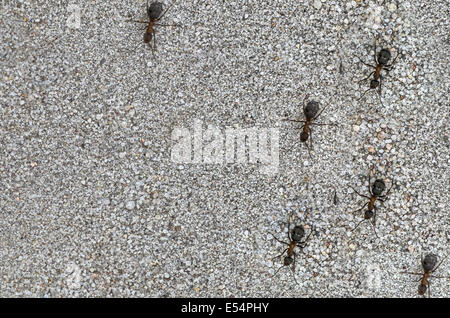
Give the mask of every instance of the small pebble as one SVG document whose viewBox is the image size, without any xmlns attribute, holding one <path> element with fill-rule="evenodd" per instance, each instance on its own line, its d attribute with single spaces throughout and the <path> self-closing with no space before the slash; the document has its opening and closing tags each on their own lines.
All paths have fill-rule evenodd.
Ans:
<svg viewBox="0 0 450 318">
<path fill-rule="evenodd" d="M 126 208 L 129 210 L 131 210 L 135 208 L 135 202 L 133 201 L 128 201 L 126 205 Z"/>
<path fill-rule="evenodd" d="M 395 3 L 390 3 L 388 6 L 389 11 L 393 12 L 397 10 L 397 7 Z"/>
<path fill-rule="evenodd" d="M 315 7 L 313 8 L 320 9 L 322 6 L 322 2 L 319 0 L 314 0 L 313 6 Z"/>
</svg>

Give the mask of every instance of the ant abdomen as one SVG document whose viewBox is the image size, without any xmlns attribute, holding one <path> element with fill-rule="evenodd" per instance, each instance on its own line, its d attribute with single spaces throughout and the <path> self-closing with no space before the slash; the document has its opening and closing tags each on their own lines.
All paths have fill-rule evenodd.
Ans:
<svg viewBox="0 0 450 318">
<path fill-rule="evenodd" d="M 292 262 L 294 261 L 292 257 L 290 256 L 286 256 L 284 259 L 283 264 L 284 262 L 284 266 L 288 266 L 294 263 Z"/>
<path fill-rule="evenodd" d="M 300 138 L 301 142 L 306 142 L 308 140 L 309 134 L 308 132 L 302 131 L 300 135 Z"/>
<path fill-rule="evenodd" d="M 425 284 L 420 284 L 418 287 L 418 294 L 420 295 L 424 295 L 426 293 L 427 287 Z"/>
<path fill-rule="evenodd" d="M 370 219 L 374 216 L 374 212 L 371 210 L 366 210 L 364 214 L 364 219 Z"/>
<path fill-rule="evenodd" d="M 370 82 L 370 88 L 373 89 L 377 88 L 379 84 L 379 81 L 374 79 L 373 78 Z"/>
<path fill-rule="evenodd" d="M 144 43 L 150 43 L 150 42 L 152 38 L 152 34 L 150 33 L 145 33 L 144 36 Z"/>
</svg>

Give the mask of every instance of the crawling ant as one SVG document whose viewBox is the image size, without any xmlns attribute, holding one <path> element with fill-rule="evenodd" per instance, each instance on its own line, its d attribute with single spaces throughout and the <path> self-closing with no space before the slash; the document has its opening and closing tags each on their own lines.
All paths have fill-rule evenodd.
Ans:
<svg viewBox="0 0 450 318">
<path fill-rule="evenodd" d="M 408 272 L 400 272 L 406 274 L 423 276 L 419 279 L 420 283 L 418 289 L 418 295 L 424 296 L 428 288 L 428 297 L 431 297 L 429 277 L 438 278 L 445 278 L 447 277 L 435 276 L 431 276 L 432 273 L 435 272 L 445 259 L 445 256 L 440 263 L 436 266 L 437 260 L 437 256 L 433 254 L 426 254 L 425 258 L 421 258 L 421 264 L 424 272 L 423 274 Z"/>
<path fill-rule="evenodd" d="M 147 14 L 149 21 L 126 20 L 128 22 L 147 23 L 148 25 L 146 31 L 144 35 L 144 43 L 148 43 L 152 48 L 153 52 L 156 50 L 156 37 L 154 29 L 154 26 L 176 26 L 178 25 L 159 24 L 156 23 L 166 14 L 169 9 L 173 4 L 173 2 L 163 13 L 163 4 L 157 1 L 151 3 L 149 7 L 148 0 L 147 1 L 146 8 Z M 153 47 L 151 46 L 150 41 L 151 43 L 152 37 L 154 43 Z"/>
<path fill-rule="evenodd" d="M 271 259 L 273 260 L 280 257 L 286 252 L 287 252 L 283 260 L 283 265 L 276 271 L 272 277 L 276 275 L 282 267 L 292 265 L 291 269 L 294 277 L 295 282 L 297 283 L 295 276 L 295 262 L 296 254 L 294 250 L 296 246 L 300 247 L 301 249 L 305 248 L 310 237 L 313 231 L 312 230 L 304 241 L 301 241 L 305 234 L 305 228 L 301 225 L 297 225 L 293 228 L 291 232 L 289 232 L 290 224 L 290 220 L 292 217 L 292 212 L 288 221 L 288 235 L 289 243 L 282 241 L 278 239 L 271 233 L 270 234 L 279 242 L 283 244 L 288 246 L 281 254 Z"/>
<path fill-rule="evenodd" d="M 367 66 L 376 69 L 370 73 L 368 77 L 358 82 L 367 81 L 373 74 L 373 79 L 371 79 L 369 87 L 358 100 L 359 101 L 369 90 L 378 88 L 378 95 L 381 103 L 383 106 L 381 99 L 381 85 L 383 77 L 380 72 L 383 70 L 387 71 L 389 76 L 389 72 L 393 69 L 393 65 L 395 62 L 399 54 L 398 52 L 392 63 L 388 65 L 388 63 L 391 58 L 391 54 L 389 49 L 381 49 L 380 52 L 376 53 L 377 49 L 376 40 L 375 38 L 374 49 L 374 59 L 376 66 L 371 65 L 366 63 L 359 57 L 360 62 Z"/>
<path fill-rule="evenodd" d="M 357 227 L 364 221 L 372 219 L 372 223 L 374 230 L 376 236 L 378 237 L 375 229 L 376 217 L 376 207 L 375 205 L 376 199 L 384 203 L 392 187 L 392 185 L 386 193 L 385 195 L 381 195 L 386 188 L 385 182 L 381 179 L 376 179 L 372 186 L 370 182 L 370 170 L 369 173 L 368 179 L 369 183 L 369 188 L 370 197 L 365 195 L 361 194 L 352 187 L 349 187 L 360 196 L 368 199 L 369 201 L 364 204 L 364 206 L 359 209 L 352 212 L 352 213 L 361 211 L 363 209 L 367 206 L 367 210 L 364 213 L 364 219 L 358 223 L 356 227 L 352 231 L 356 230 Z"/>
<path fill-rule="evenodd" d="M 310 151 L 310 147 L 312 148 L 312 134 L 311 126 L 314 125 L 320 126 L 329 125 L 334 125 L 336 124 L 313 123 L 313 121 L 317 119 L 326 107 L 324 107 L 319 113 L 319 103 L 312 100 L 305 104 L 308 95 L 306 95 L 303 104 L 303 112 L 306 120 L 284 119 L 284 121 L 288 121 L 297 122 L 303 123 L 303 126 L 298 129 L 302 129 L 300 136 L 300 141 L 304 143 L 307 147 L 310 158 L 312 159 Z M 310 142 L 310 146 L 306 143 L 309 138 Z"/>
</svg>

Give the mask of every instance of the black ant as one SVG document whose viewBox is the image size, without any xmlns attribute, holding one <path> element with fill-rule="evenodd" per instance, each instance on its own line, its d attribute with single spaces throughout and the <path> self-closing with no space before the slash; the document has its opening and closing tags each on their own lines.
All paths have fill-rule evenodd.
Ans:
<svg viewBox="0 0 450 318">
<path fill-rule="evenodd" d="M 162 12 L 163 8 L 163 4 L 156 1 L 151 3 L 149 7 L 148 2 L 147 0 L 146 9 L 149 21 L 126 20 L 128 22 L 147 23 L 148 25 L 146 31 L 144 35 L 144 43 L 148 43 L 150 47 L 151 45 L 150 43 L 153 37 L 154 44 L 152 48 L 154 52 L 156 49 L 156 39 L 155 32 L 153 26 L 176 26 L 178 25 L 159 24 L 156 23 L 166 14 L 169 9 L 173 4 L 173 3 L 169 6 L 167 8 L 164 12 Z"/>
<path fill-rule="evenodd" d="M 367 81 L 373 74 L 373 78 L 370 82 L 369 88 L 363 94 L 358 100 L 359 101 L 369 90 L 378 88 L 378 95 L 380 99 L 380 102 L 383 106 L 381 99 L 381 85 L 383 77 L 380 72 L 383 70 L 387 71 L 389 76 L 389 72 L 393 69 L 393 65 L 399 55 L 398 51 L 392 63 L 388 65 L 388 63 L 391 58 L 391 54 L 389 49 L 381 49 L 380 52 L 376 53 L 377 49 L 376 40 L 375 38 L 374 49 L 374 59 L 376 66 L 369 64 L 365 63 L 362 59 L 358 57 L 361 63 L 367 66 L 376 69 L 370 73 L 368 77 L 358 82 Z"/>
<path fill-rule="evenodd" d="M 370 197 L 365 195 L 361 194 L 352 187 L 349 187 L 360 196 L 368 199 L 370 201 L 366 203 L 365 202 L 364 206 L 359 209 L 352 212 L 352 213 L 361 211 L 363 209 L 368 206 L 366 211 L 364 213 L 364 219 L 358 223 L 356 227 L 352 231 L 356 230 L 357 227 L 364 221 L 372 219 L 372 223 L 374 230 L 376 236 L 378 237 L 375 229 L 376 217 L 376 210 L 375 201 L 378 200 L 384 203 L 392 187 L 392 185 L 386 193 L 385 195 L 381 195 L 386 188 L 385 182 L 381 179 L 377 179 L 371 187 L 370 180 L 370 170 L 368 179 L 369 183 L 369 188 Z"/>
<path fill-rule="evenodd" d="M 283 260 L 283 265 L 276 271 L 272 277 L 276 275 L 282 267 L 292 265 L 291 269 L 294 277 L 295 282 L 297 283 L 295 276 L 295 262 L 296 254 L 294 250 L 296 246 L 300 247 L 301 249 L 305 248 L 310 237 L 313 231 L 312 230 L 304 241 L 301 241 L 305 234 L 305 228 L 301 225 L 297 225 L 293 228 L 291 232 L 289 232 L 290 224 L 290 220 L 292 217 L 292 212 L 288 221 L 288 235 L 289 243 L 282 241 L 278 239 L 271 233 L 270 234 L 279 242 L 288 246 L 281 254 L 273 258 L 272 257 L 272 261 L 277 258 L 281 257 L 286 251 L 287 253 Z"/>
<path fill-rule="evenodd" d="M 305 104 L 308 95 L 307 94 L 303 102 L 303 110 L 306 120 L 300 120 L 284 119 L 284 121 L 288 121 L 304 123 L 299 129 L 303 129 L 300 135 L 300 141 L 304 143 L 307 147 L 310 158 L 312 159 L 310 151 L 311 146 L 312 149 L 312 137 L 311 132 L 312 134 L 311 126 L 314 125 L 322 126 L 327 125 L 334 125 L 336 124 L 313 123 L 312 121 L 316 120 L 324 110 L 327 107 L 324 107 L 319 113 L 319 103 L 315 101 L 310 101 Z M 310 141 L 310 148 L 307 143 L 306 142 L 309 137 Z"/>
<path fill-rule="evenodd" d="M 406 274 L 423 276 L 419 279 L 420 283 L 418 287 L 418 295 L 424 296 L 428 288 L 428 297 L 431 297 L 429 278 L 431 277 L 436 278 L 445 278 L 447 277 L 435 276 L 431 276 L 432 273 L 436 271 L 438 267 L 442 264 L 446 257 L 444 257 L 440 263 L 436 266 L 437 260 L 437 256 L 433 254 L 427 254 L 425 257 L 421 259 L 421 264 L 424 272 L 423 274 L 408 272 L 400 272 Z"/>
</svg>

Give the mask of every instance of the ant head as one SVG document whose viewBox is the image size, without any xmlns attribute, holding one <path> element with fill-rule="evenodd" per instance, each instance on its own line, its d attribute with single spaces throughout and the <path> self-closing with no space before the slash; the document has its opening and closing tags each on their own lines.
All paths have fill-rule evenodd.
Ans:
<svg viewBox="0 0 450 318">
<path fill-rule="evenodd" d="M 315 101 L 309 101 L 304 108 L 304 113 L 306 118 L 308 119 L 312 119 L 317 113 L 319 109 L 319 103 Z"/>
<path fill-rule="evenodd" d="M 377 179 L 372 186 L 372 191 L 373 195 L 377 196 L 381 195 L 383 191 L 384 191 L 386 187 L 384 181 L 381 179 Z"/>
<path fill-rule="evenodd" d="M 371 210 L 366 210 L 364 214 L 364 219 L 370 219 L 374 216 L 374 212 Z"/>
<path fill-rule="evenodd" d="M 379 85 L 379 81 L 374 79 L 373 78 L 370 82 L 370 88 L 373 89 L 377 88 Z"/>
<path fill-rule="evenodd" d="M 300 242 L 303 237 L 304 237 L 305 231 L 303 226 L 299 225 L 294 227 L 291 233 L 292 233 L 292 240 L 295 242 Z"/>
<path fill-rule="evenodd" d="M 155 1 L 157 2 L 152 2 L 148 8 L 147 13 L 150 20 L 156 20 L 161 14 L 163 9 L 162 4 L 162 3 Z"/>
<path fill-rule="evenodd" d="M 288 266 L 292 264 L 293 262 L 293 257 L 289 256 L 286 256 L 284 259 L 284 266 Z"/>
<path fill-rule="evenodd" d="M 382 49 L 378 54 L 378 63 L 382 65 L 386 65 L 390 59 L 391 58 L 391 54 L 389 50 L 387 49 Z"/>
<path fill-rule="evenodd" d="M 423 260 L 422 261 L 422 265 L 425 271 L 432 271 L 437 262 L 437 256 L 433 254 L 427 254 Z"/>
<path fill-rule="evenodd" d="M 418 288 L 418 291 L 419 295 L 424 295 L 426 292 L 427 288 L 426 284 L 420 284 Z"/>
<path fill-rule="evenodd" d="M 310 133 L 306 132 L 302 131 L 300 135 L 300 138 L 301 142 L 306 142 L 308 140 L 309 134 Z"/>
</svg>

